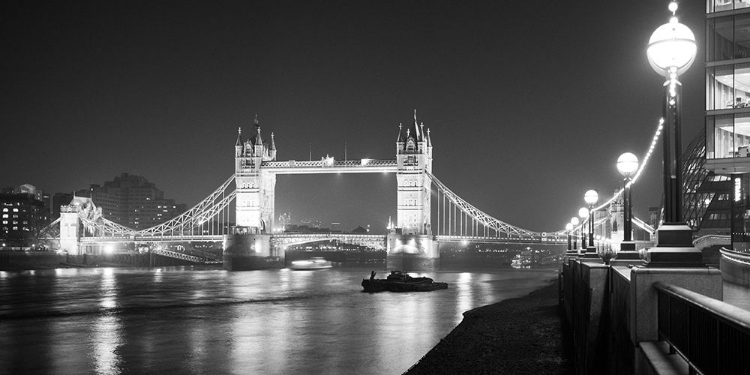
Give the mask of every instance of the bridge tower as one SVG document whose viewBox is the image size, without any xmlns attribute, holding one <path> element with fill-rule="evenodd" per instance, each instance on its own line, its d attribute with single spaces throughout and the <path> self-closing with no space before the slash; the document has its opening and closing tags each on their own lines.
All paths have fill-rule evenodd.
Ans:
<svg viewBox="0 0 750 375">
<path fill-rule="evenodd" d="M 425 133 L 424 124 L 418 122 L 415 109 L 413 123 L 405 129 L 400 125 L 396 145 L 397 173 L 397 220 L 395 229 L 388 237 L 388 253 L 387 258 L 388 268 L 429 270 L 439 268 L 439 253 L 432 239 L 431 222 L 431 180 L 425 173 L 432 173 L 432 154 L 433 150 L 429 129 Z"/>
<path fill-rule="evenodd" d="M 274 174 L 261 170 L 262 161 L 276 161 L 276 150 L 273 133 L 270 138 L 270 142 L 264 142 L 261 132 L 261 128 L 256 117 L 254 124 L 254 133 L 252 137 L 243 142 L 240 128 L 235 146 L 236 219 L 236 226 L 247 228 L 253 233 L 263 233 L 270 232 L 273 224 L 275 189 L 276 178 Z"/>
<path fill-rule="evenodd" d="M 60 213 L 60 250 L 66 252 L 71 255 L 80 255 L 79 241 L 80 225 L 78 214 L 80 207 L 73 205 L 62 205 Z"/>
<path fill-rule="evenodd" d="M 271 248 L 270 235 L 274 222 L 274 208 L 276 175 L 262 169 L 262 162 L 276 160 L 276 148 L 273 132 L 269 141 L 265 141 L 256 115 L 254 123 L 254 133 L 249 139 L 243 140 L 240 127 L 235 145 L 236 225 L 231 233 L 226 236 L 224 247 L 224 268 L 230 270 L 256 269 L 283 266 L 283 253 L 277 254 L 275 250 Z"/>
</svg>

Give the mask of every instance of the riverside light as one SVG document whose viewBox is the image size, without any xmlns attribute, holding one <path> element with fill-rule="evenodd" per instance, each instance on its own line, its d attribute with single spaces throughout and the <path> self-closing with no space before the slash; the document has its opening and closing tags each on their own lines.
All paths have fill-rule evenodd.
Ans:
<svg viewBox="0 0 750 375">
<path fill-rule="evenodd" d="M 598 201 L 598 192 L 595 190 L 588 190 L 584 196 L 584 201 L 588 204 L 589 228 L 589 246 L 593 247 L 594 246 L 594 218 L 593 214 L 594 210 L 594 206 Z M 589 252 L 595 251 L 594 248 L 586 251 Z"/>
<path fill-rule="evenodd" d="M 688 27 L 680 23 L 675 15 L 677 8 L 677 3 L 673 1 L 669 5 L 669 9 L 673 14 L 669 22 L 657 28 L 650 37 L 647 52 L 648 59 L 653 69 L 658 73 L 670 78 L 672 74 L 679 75 L 685 72 L 692 64 L 696 56 L 697 48 L 694 35 Z"/>
<path fill-rule="evenodd" d="M 567 234 L 568 247 L 568 251 L 571 251 L 572 249 L 571 233 L 574 228 L 574 225 L 571 223 L 567 223 L 565 227 Z"/>
<path fill-rule="evenodd" d="M 619 157 L 617 161 L 617 169 L 625 178 L 629 179 L 637 171 L 638 167 L 638 160 L 637 156 L 630 152 L 626 152 Z"/>
<path fill-rule="evenodd" d="M 580 222 L 578 217 L 572 217 L 570 222 L 573 226 L 575 228 L 579 226 Z M 573 249 L 577 249 L 577 245 L 578 241 L 576 239 L 573 244 Z M 579 229 L 580 233 L 582 233 L 582 229 L 580 227 Z"/>
<path fill-rule="evenodd" d="M 621 249 L 625 251 L 635 250 L 635 245 L 632 241 L 632 223 L 631 178 L 638 169 L 638 159 L 633 153 L 625 152 L 617 159 L 617 169 L 624 176 L 623 187 L 623 240 L 626 244 L 621 245 Z"/>
<path fill-rule="evenodd" d="M 694 35 L 688 27 L 678 22 L 675 13 L 678 7 L 676 2 L 672 1 L 669 5 L 672 16 L 669 22 L 657 28 L 650 37 L 647 52 L 647 57 L 653 69 L 659 74 L 667 78 L 664 109 L 665 127 L 663 142 L 664 160 L 663 164 L 664 188 L 664 214 L 666 223 L 677 223 L 682 221 L 681 212 L 681 192 L 682 178 L 680 169 L 681 165 L 681 136 L 679 111 L 681 106 L 681 85 L 678 80 L 678 76 L 686 71 L 692 64 L 695 58 L 697 49 Z"/>
<path fill-rule="evenodd" d="M 598 200 L 598 192 L 595 190 L 589 190 L 585 193 L 584 197 L 584 201 L 590 206 L 592 206 L 596 204 Z"/>
<path fill-rule="evenodd" d="M 669 22 L 657 28 L 652 34 L 647 47 L 647 56 L 650 64 L 657 73 L 667 79 L 665 83 L 662 109 L 664 121 L 662 134 L 664 201 L 664 223 L 657 229 L 656 246 L 648 251 L 646 262 L 652 266 L 667 266 L 702 265 L 702 254 L 692 244 L 692 229 L 685 224 L 682 218 L 682 157 L 680 111 L 682 104 L 682 86 L 677 77 L 686 71 L 693 63 L 697 50 L 693 33 L 688 27 L 680 23 L 676 17 L 677 3 L 673 0 L 669 5 L 669 9 L 672 13 Z"/>
<path fill-rule="evenodd" d="M 582 248 L 583 249 L 587 248 L 586 247 L 586 242 L 585 227 L 586 219 L 587 219 L 589 215 L 589 210 L 585 207 L 583 207 L 579 209 L 578 214 L 581 220 Z"/>
</svg>

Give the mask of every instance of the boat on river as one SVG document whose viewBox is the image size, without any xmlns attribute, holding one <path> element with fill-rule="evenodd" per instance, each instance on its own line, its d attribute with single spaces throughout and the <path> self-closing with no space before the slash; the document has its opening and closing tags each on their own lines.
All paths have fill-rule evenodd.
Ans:
<svg viewBox="0 0 750 375">
<path fill-rule="evenodd" d="M 331 261 L 326 260 L 322 257 L 313 257 L 306 260 L 300 260 L 292 261 L 289 268 L 293 270 L 315 270 L 332 268 L 332 264 Z"/>
<path fill-rule="evenodd" d="M 412 277 L 407 273 L 400 271 L 393 271 L 384 279 L 375 278 L 375 271 L 372 271 L 370 278 L 361 280 L 365 292 L 374 293 L 385 291 L 396 292 L 415 292 L 430 291 L 442 289 L 447 289 L 448 284 L 443 282 L 436 282 L 432 279 L 427 277 Z"/>
</svg>

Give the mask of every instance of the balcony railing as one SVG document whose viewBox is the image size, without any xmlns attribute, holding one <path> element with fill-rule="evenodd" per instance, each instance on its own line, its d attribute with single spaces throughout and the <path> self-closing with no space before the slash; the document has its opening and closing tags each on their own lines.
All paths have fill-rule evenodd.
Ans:
<svg viewBox="0 0 750 375">
<path fill-rule="evenodd" d="M 678 352 L 690 366 L 690 373 L 715 374 L 732 374 L 747 373 L 750 363 L 750 312 L 715 299 L 678 287 L 658 282 L 654 284 L 658 294 L 658 327 L 659 337 L 670 345 L 670 352 Z"/>
</svg>

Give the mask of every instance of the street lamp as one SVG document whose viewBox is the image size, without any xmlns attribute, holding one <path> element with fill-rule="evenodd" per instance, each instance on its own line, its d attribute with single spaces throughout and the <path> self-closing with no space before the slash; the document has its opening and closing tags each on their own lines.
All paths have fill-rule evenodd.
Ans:
<svg viewBox="0 0 750 375">
<path fill-rule="evenodd" d="M 595 190 L 588 190 L 584 196 L 584 201 L 588 204 L 589 208 L 589 238 L 590 246 L 594 246 L 594 225 L 593 221 L 594 221 L 593 207 L 598 201 L 598 192 Z"/>
<path fill-rule="evenodd" d="M 621 246 L 621 251 L 635 251 L 635 244 L 632 240 L 632 212 L 631 189 L 631 178 L 637 170 L 639 166 L 637 156 L 631 153 L 627 152 L 621 155 L 617 161 L 617 168 L 618 170 L 624 178 L 623 183 L 623 201 L 624 219 L 623 230 L 624 234 L 623 238 L 623 242 Z"/>
<path fill-rule="evenodd" d="M 573 226 L 574 228 L 578 226 L 580 222 L 578 217 L 572 217 L 571 222 L 570 222 Z M 577 248 L 577 240 L 573 241 L 573 249 L 576 250 Z"/>
<path fill-rule="evenodd" d="M 665 129 L 662 136 L 663 140 L 664 161 L 663 165 L 665 202 L 665 223 L 678 223 L 682 221 L 681 212 L 681 140 L 680 117 L 681 95 L 681 84 L 677 77 L 691 66 L 695 58 L 697 49 L 693 32 L 686 26 L 679 23 L 675 14 L 678 5 L 674 1 L 669 4 L 669 9 L 673 14 L 668 23 L 658 27 L 650 37 L 647 53 L 649 62 L 654 70 L 668 79 L 665 83 L 664 115 Z"/>
<path fill-rule="evenodd" d="M 565 228 L 567 233 L 568 248 L 568 252 L 572 251 L 572 247 L 571 232 L 573 229 L 574 228 L 572 223 L 567 223 Z"/>
<path fill-rule="evenodd" d="M 649 251 L 646 262 L 654 265 L 661 264 L 670 266 L 683 265 L 700 265 L 702 261 L 700 252 L 692 246 L 692 231 L 682 220 L 682 201 L 681 197 L 682 177 L 680 113 L 681 101 L 681 84 L 678 80 L 679 75 L 685 72 L 692 64 L 695 58 L 697 49 L 693 32 L 686 26 L 679 23 L 675 13 L 678 7 L 676 2 L 672 1 L 667 8 L 673 13 L 669 22 L 657 28 L 650 37 L 647 50 L 648 60 L 654 70 L 666 78 L 663 109 L 664 129 L 662 133 L 663 144 L 664 223 L 658 228 L 656 248 Z"/>
<path fill-rule="evenodd" d="M 586 221 L 589 215 L 589 210 L 585 207 L 583 207 L 579 209 L 578 214 L 581 220 L 582 226 L 581 224 L 582 244 L 582 249 L 586 250 L 586 236 L 584 231 L 585 227 Z"/>
</svg>

